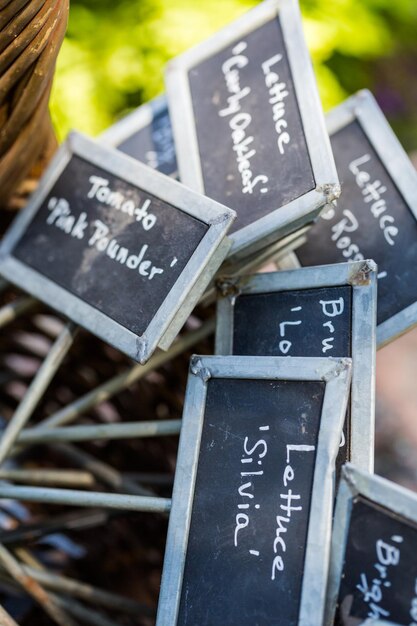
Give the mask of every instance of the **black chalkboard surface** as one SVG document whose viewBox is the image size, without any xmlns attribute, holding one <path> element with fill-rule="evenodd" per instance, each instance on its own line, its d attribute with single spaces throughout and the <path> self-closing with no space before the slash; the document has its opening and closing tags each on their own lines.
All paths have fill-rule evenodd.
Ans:
<svg viewBox="0 0 417 626">
<path fill-rule="evenodd" d="M 377 316 L 379 344 L 385 343 L 417 322 L 417 284 L 414 271 L 417 259 L 417 174 L 388 125 L 381 111 L 369 92 L 360 92 L 329 114 L 328 125 L 331 132 L 331 142 L 342 189 L 342 193 L 337 205 L 323 214 L 307 234 L 307 242 L 297 250 L 296 255 L 302 266 L 307 266 L 352 260 L 373 259 L 378 265 L 378 305 Z"/>
<path fill-rule="evenodd" d="M 232 624 L 250 626 L 279 623 L 283 626 L 291 626 L 297 622 L 304 562 L 316 448 L 325 384 L 317 382 L 294 382 L 262 380 L 234 380 L 216 379 L 208 382 L 207 398 L 201 444 L 201 453 L 198 467 L 178 621 L 182 626 Z M 309 446 L 310 450 L 292 453 L 290 463 L 295 476 L 290 489 L 284 487 L 288 445 Z M 281 557 L 274 568 L 274 543 L 279 515 L 282 528 L 278 553 Z M 290 492 L 294 497 L 291 503 L 287 498 Z M 290 503 L 293 510 L 283 510 Z"/>
<path fill-rule="evenodd" d="M 198 299 L 196 284 L 205 285 L 220 264 L 226 253 L 223 247 L 227 224 L 234 219 L 230 211 L 196 195 L 172 180 L 114 151 L 74 133 L 61 150 L 27 209 L 12 228 L 2 247 L 0 271 L 9 279 L 142 362 L 149 357 L 178 315 L 190 312 Z"/>
<path fill-rule="evenodd" d="M 323 617 L 327 556 L 333 496 L 333 479 L 328 470 L 336 458 L 348 393 L 347 379 L 339 379 L 347 374 L 344 362 L 330 359 L 242 357 L 193 357 L 187 390 L 160 600 L 157 625 L 200 626 L 235 625 L 254 626 L 307 624 L 307 614 L 312 613 L 312 623 L 321 623 Z"/>
<path fill-rule="evenodd" d="M 189 71 L 189 78 L 205 193 L 209 196 L 237 211 L 237 218 L 232 230 L 238 230 L 315 188 L 315 183 L 279 19 L 275 18 L 248 35 L 242 43 L 240 36 L 222 50 Z M 276 133 L 271 98 L 281 104 L 282 133 Z M 238 71 L 238 100 L 233 97 L 235 86 L 227 82 L 229 74 Z M 265 85 L 271 73 L 279 76 L 273 96 Z M 239 165 L 246 161 L 251 168 L 239 170 Z"/>
<path fill-rule="evenodd" d="M 346 614 L 356 618 L 370 618 L 391 620 L 398 624 L 406 626 L 417 623 L 417 524 L 413 525 L 388 510 L 376 505 L 365 498 L 358 496 L 353 503 L 339 596 L 336 624 L 342 626 L 347 622 Z"/>
<path fill-rule="evenodd" d="M 73 156 L 62 175 L 54 185 L 14 251 L 15 257 L 107 315 L 137 335 L 142 335 L 206 232 L 207 225 L 163 202 L 159 199 L 93 165 L 77 156 Z M 100 197 L 108 197 L 109 189 L 123 196 L 132 208 L 129 212 L 110 207 L 106 201 L 100 201 Z M 133 212 L 148 204 L 148 216 L 139 221 Z M 67 221 L 61 220 L 68 213 Z"/>
<path fill-rule="evenodd" d="M 177 166 L 174 142 L 172 134 L 172 129 L 167 109 L 153 118 L 152 122 L 149 126 L 139 130 L 130 137 L 121 142 L 117 147 L 121 151 L 145 163 L 149 166 L 167 175 L 171 175 L 175 174 L 177 170 Z"/>
<path fill-rule="evenodd" d="M 363 472 L 348 463 L 343 469 L 341 482 L 339 488 L 333 529 L 331 561 L 328 587 L 325 626 L 357 626 L 367 619 L 391 622 L 403 626 L 414 626 L 417 622 L 417 562 L 415 557 L 417 548 L 417 499 L 416 494 L 380 477 Z"/>
<path fill-rule="evenodd" d="M 229 256 L 239 258 L 268 246 L 312 221 L 324 204 L 338 195 L 339 187 L 310 60 L 303 34 L 301 18 L 296 2 L 271 1 L 262 3 L 209 39 L 170 62 L 166 75 L 167 94 L 176 146 L 180 178 L 183 183 L 234 209 L 238 215 L 232 232 L 233 246 Z"/>
<path fill-rule="evenodd" d="M 137 109 L 132 113 L 114 124 L 101 135 L 100 141 L 113 146 L 124 153 L 169 176 L 177 177 L 177 164 L 175 146 L 167 103 L 165 97 L 161 96 Z"/>
<path fill-rule="evenodd" d="M 352 286 L 345 286 L 305 289 L 259 294 L 244 294 L 236 298 L 233 331 L 233 354 L 267 356 L 331 356 L 336 357 L 351 356 Z"/>
</svg>

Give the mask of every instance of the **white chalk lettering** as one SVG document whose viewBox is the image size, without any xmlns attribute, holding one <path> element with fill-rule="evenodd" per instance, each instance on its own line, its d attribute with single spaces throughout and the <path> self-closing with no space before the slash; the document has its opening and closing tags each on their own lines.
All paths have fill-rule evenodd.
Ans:
<svg viewBox="0 0 417 626">
<path fill-rule="evenodd" d="M 53 196 L 48 203 L 48 208 L 50 212 L 46 221 L 48 225 L 54 225 L 59 229 L 77 239 L 83 239 L 84 237 L 85 231 L 88 225 L 87 215 L 84 211 L 77 217 L 72 215 L 68 201 L 63 198 L 58 199 Z"/>
<path fill-rule="evenodd" d="M 395 225 L 395 220 L 392 216 L 388 214 L 388 209 L 386 201 L 383 195 L 387 190 L 386 186 L 378 180 L 371 181 L 371 177 L 368 171 L 362 168 L 364 165 L 372 161 L 370 154 L 366 154 L 354 160 L 349 165 L 349 169 L 355 179 L 356 184 L 361 190 L 364 202 L 370 205 L 370 212 L 378 221 L 379 226 L 383 233 L 386 242 L 391 246 L 395 245 L 395 238 L 398 234 L 398 229 Z"/>
<path fill-rule="evenodd" d="M 241 189 L 243 194 L 253 194 L 255 190 L 263 194 L 268 192 L 268 177 L 264 174 L 253 174 L 251 160 L 256 154 L 256 150 L 251 146 L 254 140 L 249 130 L 252 120 L 250 113 L 242 111 L 242 101 L 252 92 L 249 86 L 242 87 L 240 71 L 248 65 L 249 60 L 243 53 L 247 47 L 247 43 L 241 40 L 232 50 L 233 55 L 222 64 L 222 71 L 225 81 L 227 90 L 229 94 L 227 98 L 227 106 L 218 111 L 218 115 L 223 118 L 229 118 L 229 126 L 236 160 L 237 168 L 241 178 Z"/>
<path fill-rule="evenodd" d="M 360 250 L 359 246 L 353 242 L 350 233 L 354 233 L 358 230 L 359 224 L 353 213 L 350 210 L 346 209 L 342 213 L 342 219 L 331 227 L 331 232 L 332 230 L 331 240 L 335 242 L 338 249 L 342 251 L 342 256 L 349 261 L 357 261 L 364 260 L 364 256 Z M 332 219 L 335 215 L 335 211 L 333 207 L 329 207 L 329 209 L 322 214 L 323 219 Z M 344 234 L 349 232 L 349 235 Z"/>
<path fill-rule="evenodd" d="M 254 492 L 255 486 L 255 482 L 251 481 L 241 484 L 238 488 L 238 494 L 242 501 L 237 504 L 238 511 L 235 517 L 234 542 L 234 546 L 238 547 L 238 536 L 240 531 L 248 527 L 250 523 L 250 515 L 253 509 L 259 510 L 261 505 L 253 502 L 255 496 Z M 249 437 L 245 436 L 243 443 L 243 453 L 240 462 L 243 464 L 251 464 L 262 465 L 262 461 L 266 456 L 268 449 L 267 442 L 263 439 L 259 439 L 252 443 L 249 442 Z M 240 478 L 248 476 L 254 477 L 263 475 L 263 470 L 259 470 L 255 471 L 251 470 L 250 472 L 240 471 Z M 251 555 L 259 556 L 259 551 L 252 549 L 248 549 Z M 259 427 L 259 431 L 269 431 L 269 425 Z M 241 513 L 242 510 L 248 511 L 245 513 Z"/>
<path fill-rule="evenodd" d="M 286 465 L 283 476 L 283 483 L 287 491 L 280 494 L 280 499 L 285 501 L 287 504 L 280 504 L 280 508 L 286 515 L 281 514 L 276 516 L 276 523 L 275 538 L 273 544 L 274 557 L 272 563 L 271 576 L 271 580 L 275 580 L 279 572 L 285 571 L 285 566 L 284 556 L 287 546 L 286 541 L 283 535 L 285 536 L 291 523 L 292 512 L 302 511 L 301 496 L 298 494 L 294 494 L 292 489 L 287 486 L 295 479 L 295 471 L 291 463 L 291 453 L 298 453 L 313 452 L 316 446 L 307 445 L 287 444 L 286 449 Z M 294 501 L 296 505 L 291 504 Z"/>
<path fill-rule="evenodd" d="M 368 582 L 368 577 L 364 571 L 359 575 L 359 583 L 355 586 L 362 594 L 364 602 L 368 605 L 369 610 L 368 617 L 375 619 L 385 618 L 390 616 L 390 612 L 381 606 L 384 598 L 384 589 L 392 587 L 389 577 L 389 568 L 397 566 L 400 562 L 400 549 L 396 546 L 381 539 L 378 539 L 375 544 L 375 548 L 377 561 L 373 566 L 379 574 L 372 577 L 371 585 Z M 403 536 L 395 535 L 390 538 L 393 543 L 403 543 Z"/>
<path fill-rule="evenodd" d="M 89 247 L 96 247 L 96 249 L 107 254 L 111 258 L 132 270 L 137 270 L 140 275 L 151 281 L 157 274 L 162 274 L 164 270 L 153 265 L 151 261 L 145 258 L 149 247 L 147 244 L 142 245 L 137 254 L 130 254 L 128 249 L 120 246 L 115 238 L 110 238 L 109 229 L 101 220 L 95 220 L 93 224 L 94 231 L 88 242 Z"/>
<path fill-rule="evenodd" d="M 320 304 L 322 308 L 322 311 L 325 316 L 331 317 L 335 317 L 342 314 L 344 310 L 344 300 L 341 296 L 339 299 L 326 301 L 320 300 Z"/>
<path fill-rule="evenodd" d="M 111 190 L 107 179 L 93 175 L 89 177 L 91 187 L 87 195 L 88 198 L 98 200 L 99 202 L 107 205 L 129 215 L 142 224 L 144 230 L 149 231 L 155 224 L 157 220 L 156 216 L 147 211 L 151 204 L 151 199 L 146 199 L 141 206 L 137 206 L 134 200 L 130 198 L 126 198 L 121 192 Z"/>
<path fill-rule="evenodd" d="M 297 326 L 302 324 L 301 319 L 296 321 L 284 321 L 279 324 L 279 331 L 280 337 L 284 338 L 286 333 L 286 326 Z M 292 346 L 292 342 L 287 339 L 282 339 L 279 343 L 279 349 L 282 354 L 286 355 L 290 350 Z M 297 311 L 302 310 L 302 307 L 296 307 L 290 311 Z"/>
<path fill-rule="evenodd" d="M 286 83 L 280 81 L 279 74 L 270 69 L 282 60 L 282 54 L 277 54 L 261 64 L 265 79 L 265 84 L 269 93 L 269 102 L 272 106 L 273 119 L 275 123 L 275 130 L 278 136 L 277 143 L 280 154 L 284 156 L 285 150 L 285 146 L 289 144 L 291 139 L 289 132 L 287 131 L 288 123 L 285 117 L 285 99 L 289 94 Z"/>
</svg>

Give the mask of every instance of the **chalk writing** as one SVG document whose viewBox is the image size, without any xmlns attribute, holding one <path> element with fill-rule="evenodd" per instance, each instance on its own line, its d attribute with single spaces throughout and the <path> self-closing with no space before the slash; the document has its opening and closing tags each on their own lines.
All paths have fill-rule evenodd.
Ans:
<svg viewBox="0 0 417 626">
<path fill-rule="evenodd" d="M 293 491 L 290 484 L 295 478 L 295 471 L 291 462 L 291 455 L 315 451 L 315 446 L 286 444 L 286 463 L 282 478 L 283 488 L 280 489 L 279 498 L 279 508 L 280 512 L 276 517 L 276 526 L 275 537 L 273 541 L 273 557 L 271 573 L 271 581 L 275 580 L 278 572 L 285 571 L 285 555 L 287 548 L 286 539 L 282 536 L 287 533 L 294 512 L 299 512 L 303 510 L 300 494 Z M 234 546 L 238 548 L 239 533 L 250 526 L 250 514 L 253 509 L 260 510 L 260 505 L 256 501 L 255 492 L 256 481 L 264 475 L 263 460 L 266 456 L 268 451 L 268 445 L 266 439 L 262 438 L 250 443 L 249 438 L 245 437 L 243 443 L 243 454 L 240 461 L 241 465 L 240 477 L 246 481 L 237 488 L 240 501 L 237 505 L 238 510 L 235 517 L 234 538 Z M 248 551 L 253 556 L 260 557 L 260 551 L 251 547 Z M 269 425 L 260 426 L 258 431 L 267 432 L 271 429 Z"/>
<path fill-rule="evenodd" d="M 245 466 L 249 466 L 249 472 L 245 469 L 240 472 L 241 477 L 246 478 L 250 476 L 251 480 L 242 485 L 238 489 L 238 493 L 243 501 L 236 506 L 239 510 L 236 516 L 236 524 L 234 534 L 234 546 L 238 547 L 238 535 L 239 531 L 247 527 L 250 523 L 249 512 L 250 507 L 255 496 L 252 492 L 254 485 L 251 477 L 260 476 L 264 473 L 262 469 L 253 470 L 250 466 L 255 461 L 257 466 L 262 466 L 262 459 L 266 456 L 268 448 L 266 441 L 264 439 L 260 439 L 250 447 L 249 441 L 248 437 L 245 437 L 243 446 L 244 452 L 240 462 Z M 259 551 L 253 550 L 249 550 L 249 553 L 259 557 Z M 259 431 L 268 431 L 270 426 L 259 427 Z M 260 504 L 254 504 L 254 509 L 260 509 Z M 247 511 L 246 513 L 240 512 L 244 510 Z"/>
<path fill-rule="evenodd" d="M 315 446 L 309 445 L 297 445 L 287 444 L 286 449 L 286 465 L 283 476 L 283 482 L 284 488 L 288 490 L 280 495 L 280 499 L 284 500 L 285 504 L 281 503 L 280 508 L 286 515 L 281 514 L 276 516 L 276 535 L 273 544 L 273 549 L 275 556 L 272 565 L 271 580 L 275 580 L 278 572 L 284 571 L 285 565 L 283 554 L 286 553 L 287 546 L 285 539 L 280 535 L 286 534 L 291 521 L 291 516 L 294 511 L 302 511 L 301 496 L 298 494 L 294 494 L 290 487 L 287 489 L 289 483 L 293 481 L 295 477 L 295 473 L 290 461 L 290 457 L 291 453 L 301 453 L 315 451 Z M 295 501 L 296 505 L 292 505 L 292 501 Z M 277 554 L 280 550 L 281 554 Z"/>
<path fill-rule="evenodd" d="M 388 244 L 392 246 L 395 244 L 394 237 L 398 236 L 398 228 L 394 226 L 395 220 L 392 216 L 387 213 L 387 206 L 383 195 L 387 190 L 386 186 L 382 184 L 380 180 L 375 180 L 371 182 L 371 175 L 364 169 L 360 169 L 360 166 L 370 162 L 371 158 L 369 154 L 366 154 L 361 157 L 352 161 L 349 165 L 349 169 L 355 177 L 355 182 L 362 191 L 363 198 L 365 203 L 370 204 L 370 212 L 378 221 L 380 227 Z"/>
<path fill-rule="evenodd" d="M 136 203 L 131 198 L 127 198 L 122 192 L 112 190 L 109 186 L 109 181 L 103 177 L 95 176 L 90 176 L 89 181 L 92 185 L 87 195 L 90 199 L 96 198 L 98 201 L 129 215 L 135 217 L 136 221 L 141 222 L 143 227 L 146 231 L 150 230 L 155 224 L 157 219 L 155 215 L 147 212 L 151 204 L 151 199 L 146 199 L 141 207 L 136 206 Z"/>
<path fill-rule="evenodd" d="M 46 219 L 46 223 L 59 229 L 68 235 L 80 240 L 84 239 L 85 235 L 89 234 L 87 245 L 96 249 L 118 263 L 132 270 L 137 270 L 140 276 L 145 277 L 149 280 L 164 272 L 164 268 L 156 267 L 146 255 L 150 254 L 149 245 L 145 243 L 140 247 L 139 252 L 133 252 L 126 247 L 121 245 L 116 238 L 111 236 L 110 228 L 103 221 L 96 219 L 90 224 L 84 211 L 77 216 L 72 214 L 69 202 L 64 198 L 51 197 L 48 203 L 49 214 Z M 173 267 L 177 261 L 176 256 L 169 265 Z"/>
<path fill-rule="evenodd" d="M 292 320 L 289 319 L 279 323 L 279 334 L 280 338 L 279 345 L 279 350 L 283 355 L 287 355 L 293 346 L 293 342 L 289 338 L 285 338 L 287 333 L 291 333 L 291 327 L 303 325 L 302 319 Z M 343 296 L 335 300 L 318 300 L 324 317 L 334 318 L 342 315 L 345 309 L 345 302 Z M 334 346 L 335 325 L 332 319 L 322 323 L 322 326 L 328 334 L 321 342 L 321 350 L 324 355 L 329 351 L 333 350 Z M 304 309 L 301 305 L 290 309 L 290 313 L 300 312 Z"/>
<path fill-rule="evenodd" d="M 152 124 L 152 139 L 155 146 L 155 150 L 149 150 L 145 153 L 146 163 L 155 169 L 162 169 L 164 166 L 171 165 L 176 167 L 176 155 L 174 141 L 172 133 L 172 128 L 168 112 L 165 114 L 158 117 Z"/>
<path fill-rule="evenodd" d="M 260 194 L 268 193 L 268 176 L 261 174 L 254 176 L 251 167 L 251 160 L 256 154 L 256 150 L 250 147 L 254 140 L 253 136 L 247 133 L 252 120 L 251 114 L 241 110 L 241 102 L 251 91 L 250 87 L 246 86 L 242 88 L 240 84 L 240 75 L 239 70 L 245 67 L 248 63 L 248 59 L 243 53 L 247 47 L 247 43 L 241 40 L 232 50 L 233 56 L 223 63 L 222 70 L 225 80 L 227 89 L 230 94 L 227 98 L 227 106 L 217 112 L 220 117 L 234 116 L 229 119 L 229 124 L 238 170 L 241 176 L 242 188 L 242 194 L 252 194 L 255 188 L 259 185 Z"/>
<path fill-rule="evenodd" d="M 290 144 L 290 135 L 287 131 L 288 123 L 285 117 L 285 100 L 289 94 L 286 83 L 280 80 L 279 75 L 270 69 L 280 62 L 283 58 L 281 54 L 277 54 L 262 64 L 262 69 L 265 76 L 265 83 L 268 89 L 269 95 L 269 102 L 272 106 L 273 120 L 275 124 L 275 130 L 278 136 L 277 143 L 280 154 L 284 156 L 285 150 L 285 145 Z"/>
<path fill-rule="evenodd" d="M 77 218 L 71 214 L 70 206 L 67 200 L 63 198 L 57 199 L 59 198 L 52 197 L 48 203 L 48 209 L 51 211 L 46 220 L 48 225 L 54 225 L 59 229 L 75 238 L 80 239 L 84 238 L 85 231 L 88 226 L 87 215 L 84 211 Z"/>
<path fill-rule="evenodd" d="M 382 607 L 383 599 L 384 589 L 392 586 L 389 578 L 389 568 L 398 566 L 400 562 L 400 548 L 393 544 L 401 544 L 403 541 L 403 537 L 399 535 L 393 535 L 391 538 L 391 543 L 386 542 L 381 539 L 376 540 L 375 548 L 377 559 L 373 566 L 378 573 L 372 580 L 370 585 L 366 573 L 360 573 L 360 582 L 355 586 L 362 594 L 365 602 L 369 608 L 368 617 L 376 619 L 386 618 L 390 616 L 390 612 Z"/>
<path fill-rule="evenodd" d="M 363 167 L 366 163 L 371 167 L 372 161 L 371 155 L 367 153 L 349 162 L 348 167 L 357 186 L 361 191 L 364 203 L 368 206 L 371 214 L 377 221 L 386 242 L 391 246 L 395 246 L 395 239 L 399 232 L 393 216 L 389 214 L 387 204 L 384 195 L 387 191 L 387 187 L 378 179 L 371 181 L 371 174 Z M 331 227 L 331 240 L 335 242 L 343 257 L 349 261 L 363 261 L 365 257 L 359 246 L 354 240 L 353 233 L 360 235 L 358 219 L 351 210 L 344 208 L 340 220 Z M 322 213 L 322 219 L 331 220 L 336 216 L 336 209 L 330 206 Z M 389 274 L 383 269 L 378 275 L 379 279 L 386 278 Z"/>
</svg>

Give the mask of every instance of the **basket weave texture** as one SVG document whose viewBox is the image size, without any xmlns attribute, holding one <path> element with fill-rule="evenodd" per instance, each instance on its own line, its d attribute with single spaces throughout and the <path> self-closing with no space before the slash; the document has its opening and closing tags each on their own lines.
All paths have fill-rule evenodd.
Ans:
<svg viewBox="0 0 417 626">
<path fill-rule="evenodd" d="M 19 208 L 23 203 L 23 199 L 32 189 L 57 146 L 49 114 L 48 104 L 57 56 L 65 34 L 68 18 L 69 0 L 0 0 L 0 202 L 0 208 Z"/>
</svg>

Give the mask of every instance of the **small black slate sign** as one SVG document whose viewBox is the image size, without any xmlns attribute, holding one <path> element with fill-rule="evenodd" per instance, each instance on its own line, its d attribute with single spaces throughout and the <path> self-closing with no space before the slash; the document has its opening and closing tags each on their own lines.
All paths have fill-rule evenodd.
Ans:
<svg viewBox="0 0 417 626">
<path fill-rule="evenodd" d="M 192 310 L 198 295 L 183 301 L 199 281 L 206 284 L 226 253 L 222 246 L 227 228 L 233 218 L 232 211 L 190 192 L 173 181 L 116 152 L 74 134 L 58 155 L 29 206 L 12 228 L 2 247 L 0 270 L 4 276 L 141 362 L 147 360 L 181 308 L 181 316 Z M 209 261 L 213 263 L 209 272 L 203 273 Z"/>
<path fill-rule="evenodd" d="M 314 552 L 322 550 L 329 539 L 333 493 L 328 458 L 335 460 L 348 392 L 347 372 L 342 362 L 322 359 L 288 359 L 252 357 L 198 357 L 192 361 L 183 423 L 157 625 L 214 626 L 225 624 L 294 626 L 305 621 L 308 610 L 313 612 L 312 622 L 320 623 L 324 606 L 326 558 Z"/>
<path fill-rule="evenodd" d="M 326 626 L 357 626 L 367 619 L 385 621 L 403 626 L 415 626 L 417 622 L 417 562 L 415 557 L 417 549 L 417 499 L 415 494 L 387 480 L 360 471 L 348 464 L 343 469 L 337 500 L 332 541 L 332 550 L 325 623 Z"/>
<path fill-rule="evenodd" d="M 275 18 L 247 35 L 244 40 L 239 37 L 222 50 L 190 70 L 189 78 L 205 193 L 237 211 L 237 218 L 232 230 L 237 230 L 268 214 L 271 210 L 285 205 L 315 188 L 314 178 L 279 19 Z"/>
<path fill-rule="evenodd" d="M 243 626 L 274 623 L 278 615 L 282 626 L 296 624 L 299 609 L 318 433 L 325 388 L 324 382 L 310 382 L 214 379 L 209 381 L 200 450 L 178 621 L 181 625 L 210 624 L 235 624 L 237 620 Z M 253 589 L 258 583 L 262 591 L 261 595 Z"/>
<path fill-rule="evenodd" d="M 417 623 L 417 524 L 411 525 L 391 512 L 359 496 L 353 501 L 349 530 L 338 602 L 337 623 L 343 626 L 346 614 L 356 618 L 391 619 L 397 623 L 406 626 Z"/>
<path fill-rule="evenodd" d="M 209 228 L 206 224 L 168 205 L 152 195 L 123 181 L 77 156 L 73 156 L 38 211 L 12 253 L 16 258 L 104 313 L 137 335 L 142 335 Z M 120 204 L 109 205 L 108 200 L 111 193 L 120 194 Z M 139 218 L 142 209 L 145 216 Z"/>
<path fill-rule="evenodd" d="M 297 250 L 296 255 L 302 266 L 368 259 L 374 259 L 378 266 L 378 301 L 377 320 L 380 345 L 417 322 L 417 283 L 414 269 L 417 262 L 417 176 L 401 147 L 395 140 L 377 105 L 370 95 L 362 92 L 342 105 L 330 115 L 331 141 L 342 189 L 342 194 L 336 206 L 325 212 L 308 233 L 307 242 Z M 409 309 L 402 321 L 401 316 L 405 309 Z"/>
<path fill-rule="evenodd" d="M 124 153 L 169 176 L 177 177 L 177 164 L 175 147 L 170 118 L 166 100 L 164 95 L 143 105 L 127 116 L 114 124 L 100 136 L 100 141 L 113 146 Z"/>
<path fill-rule="evenodd" d="M 338 184 L 307 49 L 303 37 L 301 19 L 295 2 L 284 0 L 263 3 L 213 37 L 171 62 L 167 74 L 167 92 L 176 145 L 181 181 L 238 212 L 233 229 L 234 253 L 243 254 L 242 249 L 259 249 L 312 221 L 327 198 L 338 193 Z"/>
</svg>

